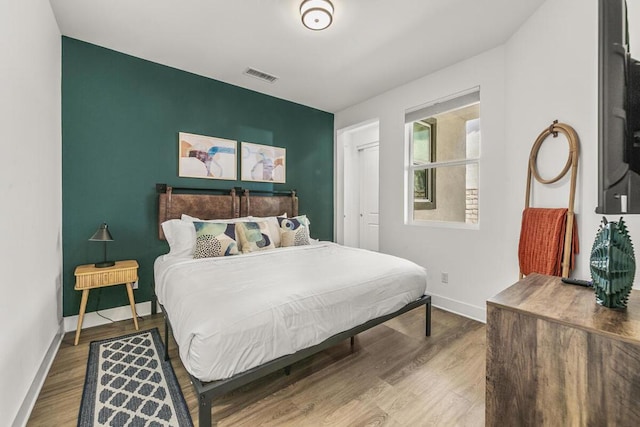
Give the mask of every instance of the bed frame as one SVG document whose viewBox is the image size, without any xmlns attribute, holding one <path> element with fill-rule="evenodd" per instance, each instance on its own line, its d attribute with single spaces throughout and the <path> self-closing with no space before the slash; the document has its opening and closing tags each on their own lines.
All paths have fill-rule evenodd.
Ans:
<svg viewBox="0 0 640 427">
<path fill-rule="evenodd" d="M 164 184 L 157 184 L 159 221 L 159 238 L 165 240 L 160 224 L 166 220 L 179 218 L 183 213 L 203 219 L 226 219 L 252 215 L 259 217 L 280 215 L 286 212 L 290 216 L 298 216 L 298 199 L 295 191 L 251 191 L 237 187 L 230 190 L 221 190 L 182 188 L 171 187 Z M 191 375 L 191 380 L 199 399 L 199 425 L 203 427 L 212 426 L 212 408 L 213 400 L 260 378 L 282 369 L 288 376 L 292 364 L 335 345 L 348 338 L 353 348 L 355 335 L 423 305 L 425 306 L 425 336 L 431 336 L 431 296 L 424 295 L 418 299 L 410 303 L 393 313 L 370 320 L 363 324 L 332 336 L 319 344 L 279 358 L 233 376 L 229 379 L 207 382 L 203 382 Z M 162 307 L 165 320 L 165 360 L 169 360 L 168 350 L 170 323 L 164 307 Z"/>
</svg>

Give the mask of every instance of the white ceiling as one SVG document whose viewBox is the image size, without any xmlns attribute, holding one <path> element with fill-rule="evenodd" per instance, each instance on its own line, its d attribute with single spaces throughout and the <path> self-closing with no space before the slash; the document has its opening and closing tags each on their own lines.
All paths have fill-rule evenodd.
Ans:
<svg viewBox="0 0 640 427">
<path fill-rule="evenodd" d="M 338 111 L 405 83 L 504 43 L 545 0 L 334 0 L 335 12 L 333 26 L 319 33 L 306 29 L 301 23 L 299 13 L 300 0 L 50 0 L 62 34 L 131 55 L 330 112 Z M 248 66 L 280 77 L 276 83 L 267 83 L 242 74 Z"/>
</svg>

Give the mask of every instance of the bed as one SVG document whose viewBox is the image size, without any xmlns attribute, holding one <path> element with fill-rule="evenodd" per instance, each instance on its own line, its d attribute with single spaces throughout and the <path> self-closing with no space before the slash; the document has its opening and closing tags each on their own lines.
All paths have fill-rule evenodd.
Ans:
<svg viewBox="0 0 640 427">
<path fill-rule="evenodd" d="M 422 268 L 406 260 L 387 255 L 346 247 L 329 242 L 310 242 L 311 244 L 258 251 L 235 256 L 195 259 L 189 254 L 174 251 L 176 242 L 172 242 L 170 253 L 159 257 L 154 266 L 155 292 L 165 314 L 165 342 L 168 346 L 168 331 L 172 331 L 182 362 L 189 373 L 199 398 L 199 422 L 201 426 L 210 426 L 213 399 L 277 370 L 284 369 L 287 374 L 292 364 L 348 338 L 352 339 L 356 334 L 422 305 L 426 306 L 425 335 L 430 336 L 431 298 L 426 293 L 426 274 Z M 286 213 L 290 217 L 298 217 L 298 199 L 295 192 L 253 194 L 247 190 L 233 189 L 222 194 L 179 193 L 175 188 L 159 186 L 159 225 L 172 218 L 177 225 L 198 219 L 219 220 L 226 219 L 267 218 Z M 159 237 L 173 239 L 164 232 L 171 229 L 159 226 Z"/>
</svg>

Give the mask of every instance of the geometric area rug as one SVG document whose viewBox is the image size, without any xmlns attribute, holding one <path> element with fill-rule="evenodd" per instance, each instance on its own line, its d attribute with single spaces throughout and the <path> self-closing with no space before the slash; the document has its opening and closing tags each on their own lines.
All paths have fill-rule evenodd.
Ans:
<svg viewBox="0 0 640 427">
<path fill-rule="evenodd" d="M 156 427 L 167 426 L 192 427 L 193 423 L 170 361 L 165 361 L 163 356 L 164 348 L 157 328 L 115 338 L 91 342 L 83 393 L 78 420 L 78 426 L 139 427 Z"/>
</svg>

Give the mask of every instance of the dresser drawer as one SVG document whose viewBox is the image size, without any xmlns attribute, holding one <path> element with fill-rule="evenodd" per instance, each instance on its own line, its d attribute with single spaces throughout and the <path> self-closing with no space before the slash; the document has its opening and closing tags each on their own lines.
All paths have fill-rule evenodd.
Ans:
<svg viewBox="0 0 640 427">
<path fill-rule="evenodd" d="M 76 280 L 75 289 L 80 290 L 134 282 L 138 280 L 137 265 L 129 267 L 123 267 L 118 265 L 118 262 L 115 267 L 111 267 L 102 269 L 95 268 L 84 271 L 76 271 Z"/>
<path fill-rule="evenodd" d="M 94 264 L 90 264 L 80 265 L 76 267 L 74 273 L 76 280 L 74 289 L 82 292 L 82 296 L 78 318 L 78 324 L 74 341 L 74 345 L 78 345 L 83 320 L 90 291 L 92 289 L 132 283 L 138 281 L 138 264 L 136 260 L 125 260 L 121 261 L 115 261 L 113 266 L 105 267 L 98 267 Z M 127 285 L 126 290 L 131 308 L 133 320 L 136 330 L 138 330 L 138 324 L 134 297 L 132 287 Z"/>
</svg>

